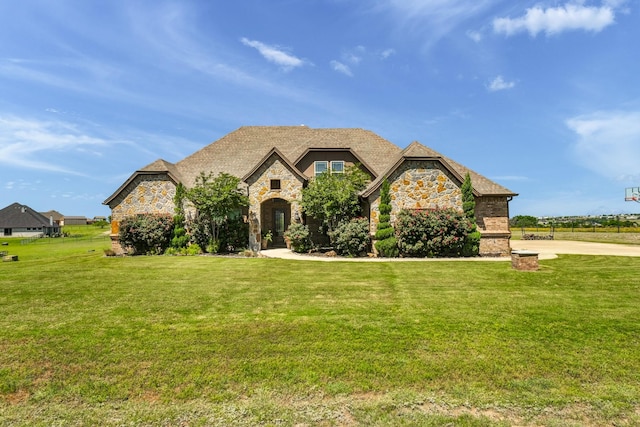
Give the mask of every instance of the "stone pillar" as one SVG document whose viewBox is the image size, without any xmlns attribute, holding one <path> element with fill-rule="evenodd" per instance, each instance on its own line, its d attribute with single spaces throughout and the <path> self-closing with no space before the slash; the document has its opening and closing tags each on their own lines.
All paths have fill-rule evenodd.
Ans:
<svg viewBox="0 0 640 427">
<path fill-rule="evenodd" d="M 517 251 L 512 251 L 512 267 L 517 270 L 524 271 L 537 271 L 539 268 L 538 257 L 538 253 L 530 251 L 522 250 Z"/>
</svg>

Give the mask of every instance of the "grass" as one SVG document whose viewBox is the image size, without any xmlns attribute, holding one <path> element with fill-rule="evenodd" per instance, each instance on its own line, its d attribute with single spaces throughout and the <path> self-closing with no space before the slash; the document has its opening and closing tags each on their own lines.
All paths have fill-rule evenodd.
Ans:
<svg viewBox="0 0 640 427">
<path fill-rule="evenodd" d="M 435 425 L 489 426 L 500 425 L 640 425 L 640 258 L 568 256 L 541 262 L 540 272 L 512 271 L 509 262 L 335 263 L 214 257 L 148 257 L 106 258 L 102 254 L 109 241 L 92 231 L 71 241 L 42 240 L 23 247 L 12 240 L 7 249 L 21 261 L 0 264 L 0 425 Z"/>
</svg>

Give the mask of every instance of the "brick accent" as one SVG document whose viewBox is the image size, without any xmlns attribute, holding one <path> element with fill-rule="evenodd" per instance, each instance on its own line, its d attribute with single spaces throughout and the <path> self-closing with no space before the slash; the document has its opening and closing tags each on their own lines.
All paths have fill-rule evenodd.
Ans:
<svg viewBox="0 0 640 427">
<path fill-rule="evenodd" d="M 512 258 L 512 267 L 517 270 L 526 271 L 535 271 L 539 269 L 538 253 L 527 251 L 513 251 L 511 256 Z"/>
</svg>

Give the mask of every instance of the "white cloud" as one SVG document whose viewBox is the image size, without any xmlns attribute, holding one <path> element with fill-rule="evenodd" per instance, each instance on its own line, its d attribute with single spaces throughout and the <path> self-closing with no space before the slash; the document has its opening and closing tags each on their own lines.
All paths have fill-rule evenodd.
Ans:
<svg viewBox="0 0 640 427">
<path fill-rule="evenodd" d="M 383 50 L 380 54 L 380 57 L 383 59 L 387 59 L 391 56 L 395 54 L 397 52 L 393 49 L 391 48 Z"/>
<path fill-rule="evenodd" d="M 39 121 L 14 117 L 0 117 L 0 162 L 16 167 L 39 170 L 59 172 L 77 175 L 83 175 L 49 160 L 52 153 L 61 152 L 77 152 L 89 146 L 103 146 L 107 144 L 104 140 L 83 134 L 77 127 L 71 124 L 59 121 Z"/>
<path fill-rule="evenodd" d="M 478 31 L 471 31 L 471 30 L 466 33 L 468 37 L 477 43 L 481 42 L 483 37 L 482 34 Z"/>
<path fill-rule="evenodd" d="M 523 16 L 515 18 L 494 18 L 493 27 L 495 33 L 503 33 L 508 36 L 527 31 L 533 38 L 542 31 L 548 35 L 553 35 L 572 30 L 581 30 L 598 32 L 615 22 L 613 2 L 606 2 L 602 7 L 586 6 L 580 3 L 568 3 L 563 6 L 546 8 L 546 10 L 539 6 L 527 9 Z"/>
<path fill-rule="evenodd" d="M 332 60 L 330 63 L 333 70 L 341 73 L 346 75 L 353 78 L 353 74 L 349 66 L 345 64 L 335 60 Z"/>
<path fill-rule="evenodd" d="M 623 181 L 632 181 L 640 179 L 639 161 L 640 157 L 640 111 L 604 111 L 572 118 L 566 121 L 566 125 L 575 132 L 578 138 L 573 148 L 576 157 L 583 166 L 603 176 Z"/>
<path fill-rule="evenodd" d="M 491 81 L 487 86 L 487 89 L 492 92 L 504 90 L 511 89 L 515 87 L 515 82 L 511 81 L 512 82 L 505 81 L 503 77 L 499 75 Z"/>
<path fill-rule="evenodd" d="M 473 18 L 483 13 L 500 1 L 498 0 L 414 0 L 374 0 L 373 10 L 388 15 L 396 21 L 397 28 L 403 31 L 414 33 L 423 39 L 427 48 L 435 44 L 442 38 Z"/>
<path fill-rule="evenodd" d="M 288 71 L 294 68 L 303 66 L 306 62 L 286 52 L 285 50 L 278 46 L 268 45 L 259 41 L 251 40 L 242 37 L 241 42 L 245 45 L 254 48 L 267 60 L 280 66 L 283 70 Z"/>
</svg>

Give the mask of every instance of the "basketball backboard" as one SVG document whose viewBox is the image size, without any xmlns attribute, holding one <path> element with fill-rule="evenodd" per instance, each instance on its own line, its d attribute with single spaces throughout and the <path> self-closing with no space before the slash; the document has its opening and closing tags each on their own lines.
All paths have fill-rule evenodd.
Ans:
<svg viewBox="0 0 640 427">
<path fill-rule="evenodd" d="M 625 201 L 631 201 L 640 202 L 640 187 L 630 187 L 625 189 Z"/>
</svg>

